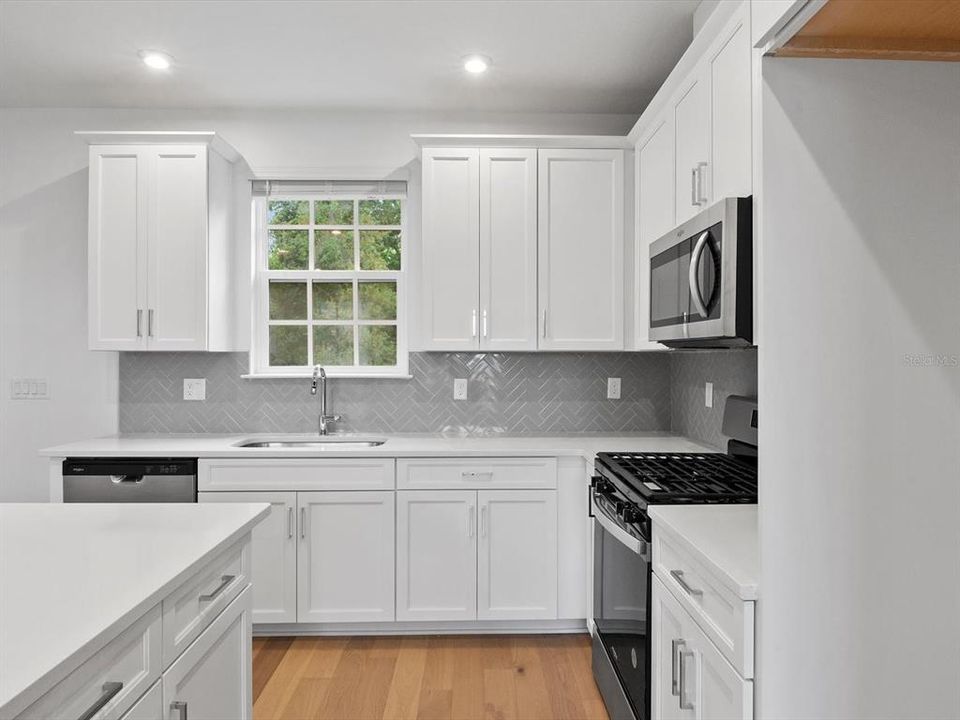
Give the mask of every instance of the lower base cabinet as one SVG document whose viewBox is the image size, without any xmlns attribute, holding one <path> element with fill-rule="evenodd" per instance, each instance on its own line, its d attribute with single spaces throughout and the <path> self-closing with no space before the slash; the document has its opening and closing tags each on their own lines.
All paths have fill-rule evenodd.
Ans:
<svg viewBox="0 0 960 720">
<path fill-rule="evenodd" d="M 706 719 L 753 720 L 753 682 L 742 678 L 701 629 L 693 617 L 680 603 L 655 574 L 652 581 L 652 611 L 653 615 L 652 656 L 655 660 L 652 681 L 653 720 L 701 720 Z"/>
<path fill-rule="evenodd" d="M 397 619 L 415 621 L 557 619 L 557 519 L 556 492 L 551 490 L 484 490 L 478 491 L 445 490 L 441 491 L 398 491 L 397 574 Z"/>
<path fill-rule="evenodd" d="M 251 588 L 247 587 L 203 632 L 162 675 L 164 717 L 174 720 L 252 720 L 252 706 Z"/>
</svg>

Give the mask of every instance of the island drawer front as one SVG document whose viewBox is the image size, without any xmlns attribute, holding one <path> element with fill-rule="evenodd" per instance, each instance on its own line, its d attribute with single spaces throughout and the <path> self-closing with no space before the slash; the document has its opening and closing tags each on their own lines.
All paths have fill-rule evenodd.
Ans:
<svg viewBox="0 0 960 720">
<path fill-rule="evenodd" d="M 232 546 L 218 556 L 163 600 L 163 668 L 166 669 L 213 620 L 250 583 L 251 550 L 249 541 L 243 541 Z"/>
<path fill-rule="evenodd" d="M 722 582 L 696 557 L 695 552 L 680 540 L 654 524 L 653 551 L 653 567 L 656 574 L 694 618 L 701 629 L 713 642 L 723 655 L 745 679 L 753 679 L 754 668 L 754 602 L 743 600 Z"/>
<path fill-rule="evenodd" d="M 268 459 L 252 459 L 200 460 L 198 464 L 198 482 L 200 491 L 261 491 L 374 490 L 395 489 L 395 460 L 390 458 Z"/>
<path fill-rule="evenodd" d="M 18 716 L 18 720 L 48 720 L 64 718 L 70 720 L 82 717 L 100 704 L 101 708 L 93 717 L 98 719 L 118 718 L 140 698 L 161 676 L 161 608 L 158 604 L 50 690 Z"/>
<path fill-rule="evenodd" d="M 557 485 L 557 461 L 555 457 L 511 458 L 415 458 L 398 460 L 397 484 L 399 489 L 555 489 Z"/>
</svg>

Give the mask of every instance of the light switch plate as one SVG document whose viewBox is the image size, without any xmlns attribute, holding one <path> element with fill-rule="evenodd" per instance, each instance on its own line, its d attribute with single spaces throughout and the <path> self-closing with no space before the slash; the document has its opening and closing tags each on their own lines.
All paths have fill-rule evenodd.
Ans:
<svg viewBox="0 0 960 720">
<path fill-rule="evenodd" d="M 454 379 L 454 400 L 466 400 L 468 396 L 468 383 L 467 379 Z"/>
<path fill-rule="evenodd" d="M 10 397 L 13 399 L 28 399 L 38 400 L 49 399 L 49 384 L 46 378 L 14 378 L 10 384 Z"/>
<path fill-rule="evenodd" d="M 607 379 L 607 399 L 620 399 L 621 395 L 621 378 L 614 378 L 612 377 Z"/>
<path fill-rule="evenodd" d="M 713 408 L 713 398 L 714 390 L 712 382 L 705 382 L 705 407 L 709 408 Z"/>
<path fill-rule="evenodd" d="M 185 378 L 183 382 L 183 400 L 194 400 L 203 401 L 206 397 L 205 378 L 193 379 Z"/>
</svg>

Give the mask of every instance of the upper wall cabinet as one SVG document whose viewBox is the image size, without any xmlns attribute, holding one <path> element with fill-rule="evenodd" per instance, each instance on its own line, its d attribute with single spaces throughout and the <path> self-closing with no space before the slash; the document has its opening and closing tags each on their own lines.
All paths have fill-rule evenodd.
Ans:
<svg viewBox="0 0 960 720">
<path fill-rule="evenodd" d="M 424 147 L 423 152 L 423 220 L 422 347 L 426 350 L 468 351 L 607 350 L 623 348 L 623 151 L 609 149 Z"/>
<path fill-rule="evenodd" d="M 637 208 L 636 217 L 636 349 L 648 350 L 659 346 L 648 341 L 649 319 L 649 247 L 651 243 L 712 204 L 726 197 L 750 196 L 753 192 L 752 169 L 752 52 L 750 34 L 750 3 L 744 1 L 713 28 L 703 30 L 659 92 L 635 127 Z"/>
<path fill-rule="evenodd" d="M 540 323 L 540 348 L 547 350 L 623 350 L 623 151 L 602 149 L 588 150 L 551 149 L 539 151 L 539 251 L 538 276 Z"/>
<path fill-rule="evenodd" d="M 231 234 L 232 163 L 202 134 L 203 142 L 193 142 L 194 135 L 170 134 L 189 143 L 144 142 L 144 135 L 86 134 L 90 140 L 88 281 L 89 347 L 96 350 L 209 351 L 239 350 L 231 310 L 234 306 L 231 256 L 237 249 Z M 110 144 L 98 142 L 106 136 Z"/>
<path fill-rule="evenodd" d="M 536 196 L 537 184 L 536 149 L 424 148 L 422 157 L 423 173 L 423 349 L 431 350 L 473 351 L 478 350 L 536 350 Z"/>
</svg>

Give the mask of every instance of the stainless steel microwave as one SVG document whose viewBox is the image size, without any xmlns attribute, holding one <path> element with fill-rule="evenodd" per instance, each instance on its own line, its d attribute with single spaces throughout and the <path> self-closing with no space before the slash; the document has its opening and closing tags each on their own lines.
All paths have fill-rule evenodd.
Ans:
<svg viewBox="0 0 960 720">
<path fill-rule="evenodd" d="M 650 268 L 649 339 L 672 347 L 740 347 L 752 345 L 753 317 L 753 259 L 752 198 L 724 198 L 650 245 Z"/>
</svg>

